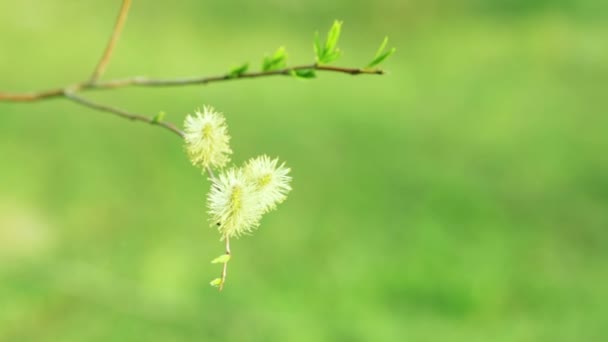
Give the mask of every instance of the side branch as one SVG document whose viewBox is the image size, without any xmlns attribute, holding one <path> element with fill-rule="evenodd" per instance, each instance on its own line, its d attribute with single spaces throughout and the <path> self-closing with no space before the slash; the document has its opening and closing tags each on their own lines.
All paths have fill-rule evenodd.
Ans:
<svg viewBox="0 0 608 342">
<path fill-rule="evenodd" d="M 131 0 L 123 0 L 123 2 L 110 39 L 107 44 L 106 49 L 102 57 L 92 75 L 90 79 L 90 83 L 94 83 L 101 77 L 105 70 L 110 60 L 115 46 L 121 34 L 123 26 L 126 21 L 131 3 Z"/>
<path fill-rule="evenodd" d="M 174 125 L 170 123 L 153 119 L 144 115 L 129 112 L 119 108 L 97 103 L 75 94 L 74 92 L 66 91 L 64 94 L 66 98 L 70 99 L 74 102 L 84 106 L 98 110 L 112 113 L 120 117 L 134 121 L 139 121 L 165 128 L 176 134 L 182 138 L 184 137 L 184 133 Z"/>
</svg>

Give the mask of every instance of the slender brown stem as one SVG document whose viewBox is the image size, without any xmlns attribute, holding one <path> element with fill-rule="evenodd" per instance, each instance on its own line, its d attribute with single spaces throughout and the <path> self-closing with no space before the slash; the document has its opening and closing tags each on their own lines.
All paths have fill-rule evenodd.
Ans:
<svg viewBox="0 0 608 342">
<path fill-rule="evenodd" d="M 103 90 L 120 88 L 133 86 L 152 87 L 165 87 L 195 85 L 202 85 L 224 81 L 272 76 L 290 76 L 292 71 L 309 69 L 318 71 L 343 73 L 353 75 L 382 75 L 385 71 L 378 69 L 370 69 L 348 68 L 310 64 L 291 67 L 278 70 L 244 73 L 237 76 L 228 75 L 207 76 L 184 78 L 162 79 L 156 79 L 144 77 L 135 77 L 97 82 L 93 84 L 89 83 L 79 83 L 69 86 L 70 89 L 85 91 L 90 90 Z M 0 92 L 0 101 L 19 102 L 30 102 L 50 98 L 63 96 L 64 88 L 57 88 L 35 93 L 4 93 Z"/>
<path fill-rule="evenodd" d="M 153 125 L 157 125 L 165 128 L 176 134 L 182 138 L 184 137 L 184 133 L 174 125 L 167 122 L 155 120 L 147 116 L 126 111 L 122 109 L 102 104 L 97 103 L 75 94 L 74 92 L 66 91 L 63 95 L 74 102 L 93 109 L 109 112 L 121 117 L 134 121 L 141 121 Z"/>
<path fill-rule="evenodd" d="M 301 65 L 275 70 L 245 73 L 238 75 L 232 75 L 228 74 L 215 76 L 208 76 L 184 78 L 166 79 L 155 79 L 143 77 L 137 77 L 101 82 L 85 88 L 90 89 L 111 89 L 130 86 L 165 87 L 174 86 L 196 85 L 212 83 L 224 81 L 272 76 L 290 76 L 292 71 L 303 70 L 312 70 L 343 73 L 354 75 L 366 74 L 371 75 L 382 75 L 385 71 L 378 69 L 370 69 L 350 68 L 326 66 L 312 64 L 308 65 Z"/>
<path fill-rule="evenodd" d="M 382 75 L 386 72 L 380 69 L 372 69 L 350 68 L 346 68 L 330 66 L 315 65 L 315 70 L 326 71 L 338 72 L 345 73 L 353 75 L 367 74 Z"/>
<path fill-rule="evenodd" d="M 219 291 L 222 291 L 226 280 L 227 273 L 227 269 L 228 261 L 226 261 L 223 265 L 221 280 L 219 287 Z M 229 238 L 226 234 L 225 239 L 225 246 L 226 250 L 225 253 L 227 255 L 231 255 Z"/>
<path fill-rule="evenodd" d="M 123 0 L 112 34 L 109 40 L 104 53 L 93 73 L 90 79 L 90 83 L 95 83 L 103 74 L 110 60 L 115 46 L 121 34 L 123 26 L 126 21 L 131 3 L 131 0 Z"/>
<path fill-rule="evenodd" d="M 34 93 L 8 93 L 0 92 L 0 101 L 11 102 L 31 102 L 43 99 L 61 96 L 63 96 L 63 88 L 58 88 Z"/>
</svg>

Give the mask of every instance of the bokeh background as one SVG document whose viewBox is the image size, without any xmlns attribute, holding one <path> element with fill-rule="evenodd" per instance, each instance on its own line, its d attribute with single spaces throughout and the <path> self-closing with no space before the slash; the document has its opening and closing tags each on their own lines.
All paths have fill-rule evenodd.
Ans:
<svg viewBox="0 0 608 342">
<path fill-rule="evenodd" d="M 344 19 L 341 66 L 367 65 L 385 34 L 399 51 L 382 66 L 390 73 L 386 77 L 319 74 L 318 79 L 269 78 L 181 88 L 127 89 L 86 94 L 93 99 L 143 113 L 167 112 L 167 120 L 181 124 L 185 114 L 210 103 L 227 115 L 237 164 L 262 152 L 286 160 L 293 171 L 293 192 L 279 210 L 268 215 L 255 235 L 234 241 L 227 288 L 220 294 L 208 284 L 221 270 L 208 262 L 223 251 L 217 232 L 207 226 L 204 201 L 209 182 L 188 162 L 179 139 L 164 130 L 130 122 L 59 99 L 29 104 L 0 103 L 0 341 L 599 341 L 608 339 L 608 2 L 584 0 L 353 1 L 193 1 L 136 1 L 105 78 L 139 75 L 166 77 L 221 74 L 247 60 L 257 69 L 264 55 L 286 45 L 292 64 L 311 63 L 313 32 L 327 30 L 334 19 Z M 101 55 L 121 1 L 0 1 L 0 90 L 39 90 L 87 78 Z"/>
</svg>

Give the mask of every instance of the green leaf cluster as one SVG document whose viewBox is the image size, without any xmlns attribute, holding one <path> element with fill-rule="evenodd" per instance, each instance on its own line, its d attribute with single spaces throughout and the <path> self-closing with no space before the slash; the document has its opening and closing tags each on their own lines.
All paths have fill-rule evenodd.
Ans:
<svg viewBox="0 0 608 342">
<path fill-rule="evenodd" d="M 287 63 L 287 53 L 285 47 L 280 47 L 271 55 L 265 56 L 262 61 L 261 68 L 261 72 L 278 71 L 300 79 L 309 79 L 316 78 L 316 72 L 317 66 L 324 64 L 328 64 L 338 59 L 342 54 L 341 50 L 337 47 L 341 32 L 343 22 L 336 19 L 327 33 L 326 40 L 322 42 L 317 31 L 315 36 L 314 45 L 316 64 L 309 67 L 302 67 L 288 68 Z M 372 60 L 363 70 L 373 70 L 390 56 L 395 53 L 396 49 L 394 48 L 387 49 L 388 37 L 385 37 Z M 245 76 L 250 68 L 250 63 L 244 63 L 231 69 L 227 74 L 226 78 L 239 78 Z"/>
<path fill-rule="evenodd" d="M 262 71 L 269 71 L 281 69 L 285 68 L 287 64 L 287 55 L 286 51 L 284 47 L 280 47 L 272 56 L 268 56 L 264 57 L 262 65 Z"/>
<path fill-rule="evenodd" d="M 373 60 L 368 64 L 366 68 L 372 68 L 378 65 L 393 54 L 396 50 L 396 48 L 392 48 L 387 51 L 385 51 L 388 41 L 388 37 L 385 37 L 378 50 L 377 51 L 375 56 Z"/>
<path fill-rule="evenodd" d="M 239 77 L 245 73 L 249 68 L 249 63 L 244 63 L 244 64 L 237 66 L 230 70 L 228 77 L 232 78 L 236 78 Z"/>
<path fill-rule="evenodd" d="M 341 51 L 337 48 L 337 44 L 341 33 L 342 22 L 337 20 L 336 20 L 328 32 L 325 44 L 321 44 L 320 38 L 318 32 L 316 33 L 315 38 L 314 47 L 316 58 L 317 64 L 327 64 L 336 60 L 341 56 Z"/>
</svg>

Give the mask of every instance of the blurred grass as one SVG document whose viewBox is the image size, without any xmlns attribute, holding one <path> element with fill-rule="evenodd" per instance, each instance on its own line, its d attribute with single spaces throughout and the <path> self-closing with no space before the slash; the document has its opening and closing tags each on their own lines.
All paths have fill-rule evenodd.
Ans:
<svg viewBox="0 0 608 342">
<path fill-rule="evenodd" d="M 96 99 L 144 113 L 168 112 L 167 119 L 180 124 L 187 112 L 208 103 L 227 113 L 237 163 L 262 152 L 282 157 L 293 169 L 294 191 L 278 211 L 267 216 L 257 234 L 234 242 L 228 289 L 219 295 L 207 284 L 220 270 L 208 261 L 223 251 L 216 232 L 207 227 L 203 204 L 208 182 L 189 164 L 177 139 L 166 132 L 79 107 L 60 99 L 32 104 L 0 104 L 0 341 L 180 341 L 203 340 L 250 341 L 392 341 L 396 340 L 505 341 L 569 341 L 606 339 L 608 212 L 607 116 L 608 53 L 605 5 L 592 1 L 402 2 L 398 1 L 268 2 L 136 2 L 106 77 L 146 74 L 159 77 L 221 73 L 245 61 L 257 61 L 280 45 L 286 45 L 294 64 L 311 61 L 312 32 L 326 29 L 336 17 L 345 20 L 342 65 L 355 66 L 368 62 L 385 33 L 399 50 L 385 65 L 387 77 L 354 77 L 326 74 L 310 82 L 274 78 L 176 89 L 128 89 L 89 95 Z M 119 2 L 24 1 L 0 3 L 0 89 L 33 90 L 65 84 L 88 76 L 102 51 Z"/>
</svg>

